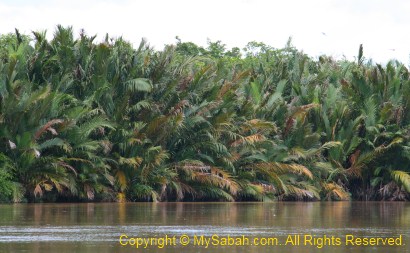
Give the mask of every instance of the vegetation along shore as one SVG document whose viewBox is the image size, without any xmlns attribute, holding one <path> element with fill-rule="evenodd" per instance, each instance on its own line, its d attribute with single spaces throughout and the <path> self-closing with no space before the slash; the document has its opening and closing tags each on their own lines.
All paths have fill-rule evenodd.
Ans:
<svg viewBox="0 0 410 253">
<path fill-rule="evenodd" d="M 71 28 L 57 26 L 52 39 L 48 40 L 44 31 L 25 35 L 18 33 L 0 35 L 0 202 L 111 201 L 253 201 L 282 200 L 410 200 L 410 81 L 408 67 L 394 60 L 384 64 L 376 64 L 364 58 L 362 46 L 358 47 L 358 55 L 354 61 L 333 59 L 327 56 L 313 58 L 294 48 L 290 42 L 284 48 L 276 49 L 262 43 L 251 42 L 243 49 L 235 48 L 228 50 L 220 41 L 210 42 L 204 47 L 177 39 L 175 45 L 168 45 L 162 50 L 153 49 L 144 40 L 137 48 L 122 38 L 113 39 L 108 36 L 100 42 L 82 32 L 76 37 Z"/>
</svg>

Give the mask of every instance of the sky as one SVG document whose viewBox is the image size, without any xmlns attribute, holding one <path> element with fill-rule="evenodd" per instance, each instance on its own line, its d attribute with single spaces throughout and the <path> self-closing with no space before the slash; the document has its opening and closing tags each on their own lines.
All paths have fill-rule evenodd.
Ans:
<svg viewBox="0 0 410 253">
<path fill-rule="evenodd" d="M 290 36 L 294 46 L 313 57 L 325 54 L 338 59 L 345 57 L 352 60 L 358 55 L 359 44 L 363 44 L 365 57 L 379 63 L 385 63 L 392 58 L 409 65 L 410 45 L 410 1 L 406 0 L 234 0 L 103 0 L 72 0 L 68 1 L 58 0 L 0 0 L 0 33 L 14 32 L 14 27 L 27 34 L 36 31 L 47 30 L 47 34 L 51 37 L 57 25 L 72 26 L 75 33 L 79 34 L 80 30 L 84 28 L 88 35 L 98 35 L 97 39 L 102 40 L 106 33 L 113 37 L 121 37 L 138 45 L 142 38 L 146 38 L 151 46 L 159 50 L 166 44 L 176 43 L 175 37 L 179 36 L 183 41 L 190 41 L 206 47 L 207 40 L 215 41 L 220 40 L 229 48 L 236 47 L 243 48 L 249 41 L 258 41 L 277 48 L 284 47 Z"/>
</svg>

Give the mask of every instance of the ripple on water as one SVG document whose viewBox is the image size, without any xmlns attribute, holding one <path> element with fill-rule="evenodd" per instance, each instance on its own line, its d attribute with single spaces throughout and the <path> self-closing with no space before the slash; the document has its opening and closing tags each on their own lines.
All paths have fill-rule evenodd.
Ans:
<svg viewBox="0 0 410 253">
<path fill-rule="evenodd" d="M 312 228 L 308 229 L 294 228 L 268 227 L 251 227 L 229 226 L 204 226 L 200 225 L 196 226 L 136 226 L 35 226 L 28 226 L 24 227 L 14 226 L 0 226 L 0 242 L 45 242 L 49 241 L 58 242 L 82 242 L 86 241 L 91 242 L 99 242 L 103 241 L 108 242 L 117 241 L 120 234 L 125 234 L 135 237 L 153 237 L 166 234 L 171 235 L 181 235 L 181 234 L 210 236 L 214 234 L 235 236 L 243 235 L 248 236 L 285 236 L 291 234 L 313 234 L 317 235 L 330 234 L 339 235 L 350 234 L 357 234 L 361 233 L 365 234 L 381 236 L 388 236 L 400 234 L 406 235 L 410 235 L 410 230 L 400 229 L 375 228 Z"/>
</svg>

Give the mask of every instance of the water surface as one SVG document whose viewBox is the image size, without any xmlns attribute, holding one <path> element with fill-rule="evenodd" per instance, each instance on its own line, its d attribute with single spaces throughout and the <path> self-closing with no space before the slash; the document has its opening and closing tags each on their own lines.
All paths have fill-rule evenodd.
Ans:
<svg viewBox="0 0 410 253">
<path fill-rule="evenodd" d="M 311 252 L 383 252 L 410 252 L 410 203 L 398 202 L 281 202 L 277 203 L 98 203 L 76 204 L 28 204 L 0 205 L 0 252 L 56 252 L 60 253 L 85 252 L 101 253 L 110 252 L 256 252 L 304 253 Z M 358 238 L 380 238 L 379 242 L 389 238 L 396 240 L 401 235 L 401 245 L 388 246 L 378 245 L 346 245 L 346 234 Z M 130 246 L 129 238 L 153 238 L 155 245 L 150 244 L 145 248 Z M 242 238 L 242 245 L 221 246 L 225 242 L 229 243 L 229 238 Z M 170 237 L 168 245 L 159 250 L 159 238 Z M 201 236 L 204 240 L 209 239 L 211 243 L 207 249 L 205 244 L 199 245 Z M 189 238 L 189 243 L 185 246 L 179 241 L 182 236 Z M 253 245 L 269 242 L 276 245 Z"/>
</svg>

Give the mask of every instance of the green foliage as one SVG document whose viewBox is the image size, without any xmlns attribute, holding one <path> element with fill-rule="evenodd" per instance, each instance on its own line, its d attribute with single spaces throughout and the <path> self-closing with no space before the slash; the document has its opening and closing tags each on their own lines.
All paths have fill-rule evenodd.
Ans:
<svg viewBox="0 0 410 253">
<path fill-rule="evenodd" d="M 188 200 L 231 201 L 254 200 L 410 200 L 409 176 L 410 160 L 409 132 L 410 120 L 410 73 L 403 64 L 393 61 L 384 66 L 366 61 L 361 44 L 357 61 L 336 61 L 323 55 L 316 61 L 294 48 L 290 40 L 284 48 L 277 49 L 258 42 L 251 42 L 242 50 L 235 48 L 228 50 L 221 41 L 209 41 L 206 48 L 190 42 L 183 42 L 177 37 L 177 45 L 168 45 L 162 50 L 154 50 L 143 40 L 137 49 L 122 38 L 112 39 L 107 36 L 103 42 L 95 42 L 95 36 L 87 36 L 83 30 L 77 39 L 70 28 L 58 26 L 50 42 L 44 32 L 34 32 L 32 45 L 28 36 L 19 34 L 0 35 L 0 201 L 99 201 L 173 201 Z"/>
<path fill-rule="evenodd" d="M 9 180 L 11 180 L 11 176 L 8 172 L 1 168 L 0 169 L 0 202 L 5 201 L 9 201 L 12 199 L 13 189 L 13 183 Z"/>
<path fill-rule="evenodd" d="M 30 41 L 30 37 L 29 36 L 20 34 L 18 30 L 16 29 L 14 34 L 12 33 L 7 34 L 3 35 L 0 35 L 0 61 L 7 61 L 9 57 L 19 50 L 21 51 Z"/>
</svg>

